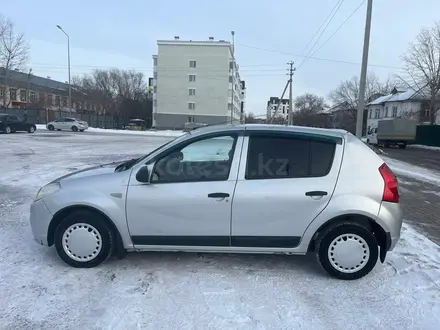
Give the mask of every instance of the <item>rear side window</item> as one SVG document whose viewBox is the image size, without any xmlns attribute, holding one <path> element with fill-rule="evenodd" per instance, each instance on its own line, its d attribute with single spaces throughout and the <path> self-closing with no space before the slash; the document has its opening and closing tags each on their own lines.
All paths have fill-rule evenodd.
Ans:
<svg viewBox="0 0 440 330">
<path fill-rule="evenodd" d="M 294 178 L 315 177 L 324 176 L 328 174 L 332 166 L 335 148 L 335 143 L 331 142 L 316 141 L 309 139 L 297 138 L 290 136 L 285 136 L 251 135 L 249 143 L 246 172 L 245 177 L 247 180 L 260 179 Z"/>
</svg>

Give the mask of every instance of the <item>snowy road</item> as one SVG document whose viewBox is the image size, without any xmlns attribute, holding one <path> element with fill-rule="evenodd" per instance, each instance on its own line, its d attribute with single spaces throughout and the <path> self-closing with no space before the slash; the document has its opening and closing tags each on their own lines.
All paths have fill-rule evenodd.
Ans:
<svg viewBox="0 0 440 330">
<path fill-rule="evenodd" d="M 29 206 L 39 186 L 67 172 L 93 165 L 137 156 L 145 153 L 170 139 L 150 136 L 56 133 L 0 135 L 0 228 L 0 329 L 307 329 L 437 329 L 440 322 L 440 248 L 408 226 L 404 227 L 401 240 L 395 251 L 389 254 L 385 264 L 377 266 L 369 276 L 358 281 L 346 282 L 330 279 L 320 269 L 312 257 L 153 253 L 130 254 L 123 260 L 112 259 L 100 267 L 92 269 L 73 269 L 61 262 L 53 249 L 40 246 L 33 241 L 28 219 Z"/>
</svg>

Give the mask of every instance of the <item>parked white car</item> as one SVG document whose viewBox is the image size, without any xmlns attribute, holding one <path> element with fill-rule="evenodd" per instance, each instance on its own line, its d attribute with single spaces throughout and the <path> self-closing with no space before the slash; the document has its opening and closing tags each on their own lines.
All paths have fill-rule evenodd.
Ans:
<svg viewBox="0 0 440 330">
<path fill-rule="evenodd" d="M 56 120 L 48 123 L 46 126 L 47 129 L 52 131 L 55 130 L 70 130 L 74 132 L 78 131 L 82 132 L 87 129 L 88 129 L 88 123 L 75 118 L 60 118 Z"/>
</svg>

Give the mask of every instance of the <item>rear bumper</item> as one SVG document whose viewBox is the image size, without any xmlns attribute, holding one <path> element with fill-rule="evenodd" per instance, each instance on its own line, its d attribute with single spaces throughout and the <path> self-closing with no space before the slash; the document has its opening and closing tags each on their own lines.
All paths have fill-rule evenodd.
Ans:
<svg viewBox="0 0 440 330">
<path fill-rule="evenodd" d="M 52 216 L 43 200 L 38 200 L 31 205 L 30 212 L 30 222 L 34 238 L 39 244 L 48 246 L 48 241 L 47 237 L 49 225 L 51 221 L 53 216 Z"/>
<path fill-rule="evenodd" d="M 400 204 L 396 203 L 382 202 L 377 219 L 377 221 L 384 229 L 386 233 L 387 237 L 387 245 L 388 251 L 392 251 L 397 244 L 400 237 L 401 230 L 403 221 L 403 215 L 402 210 Z"/>
</svg>

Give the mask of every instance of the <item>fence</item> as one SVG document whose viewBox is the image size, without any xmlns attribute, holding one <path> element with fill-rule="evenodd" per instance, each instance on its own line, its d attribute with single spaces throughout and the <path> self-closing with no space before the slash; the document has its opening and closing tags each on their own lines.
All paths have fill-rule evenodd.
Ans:
<svg viewBox="0 0 440 330">
<path fill-rule="evenodd" d="M 416 139 L 414 143 L 415 144 L 440 147 L 440 125 L 419 125 L 417 128 Z"/>
<path fill-rule="evenodd" d="M 38 124 L 46 124 L 51 121 L 64 117 L 73 117 L 85 121 L 92 127 L 106 128 L 121 129 L 129 122 L 129 118 L 120 117 L 103 115 L 92 114 L 90 113 L 86 114 L 72 113 L 64 111 L 55 111 L 43 109 L 36 110 L 34 109 L 9 109 L 0 108 L 0 113 L 6 113 L 17 116 L 22 117 L 27 117 L 27 121 Z"/>
</svg>

